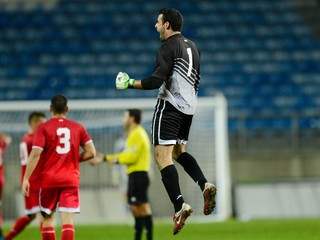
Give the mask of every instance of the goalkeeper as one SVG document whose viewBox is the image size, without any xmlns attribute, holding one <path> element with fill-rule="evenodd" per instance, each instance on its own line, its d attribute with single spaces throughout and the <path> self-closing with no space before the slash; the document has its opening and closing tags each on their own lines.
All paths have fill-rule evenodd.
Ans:
<svg viewBox="0 0 320 240">
<path fill-rule="evenodd" d="M 151 158 L 151 144 L 148 135 L 141 125 L 141 111 L 137 109 L 129 109 L 124 112 L 123 123 L 125 132 L 128 133 L 128 137 L 126 141 L 124 150 L 120 153 L 116 154 L 110 154 L 104 155 L 100 153 L 89 162 L 93 165 L 96 165 L 104 160 L 112 164 L 122 164 L 127 165 L 128 185 L 127 195 L 132 214 L 135 219 L 135 240 L 141 240 L 142 230 L 146 229 L 147 240 L 152 240 L 153 234 L 153 227 L 152 214 L 149 202 L 148 203 L 147 191 L 149 184 L 149 179 L 148 172 L 150 168 Z"/>
<path fill-rule="evenodd" d="M 204 199 L 204 204 L 203 211 L 205 215 L 211 214 L 215 207 L 215 202 L 216 188 L 214 184 L 208 182 L 194 157 L 186 151 L 185 145 L 187 144 L 189 132 L 192 123 L 192 119 L 196 108 L 198 91 L 200 80 L 200 53 L 195 44 L 190 40 L 181 35 L 183 23 L 183 18 L 179 11 L 172 9 L 161 9 L 159 13 L 155 27 L 159 33 L 160 39 L 163 43 L 159 49 L 157 55 L 155 67 L 151 76 L 142 80 L 137 80 L 131 79 L 126 72 L 119 72 L 116 78 L 116 89 L 123 89 L 131 88 L 147 90 L 159 88 L 158 100 L 154 112 L 152 127 L 152 140 L 155 147 L 155 158 L 162 176 L 162 180 L 171 201 L 173 203 L 175 212 L 173 216 L 174 225 L 173 234 L 177 234 L 184 225 L 186 219 L 193 212 L 192 207 L 184 202 L 180 189 L 178 177 L 178 173 L 172 159 L 176 160 L 199 186 L 202 191 Z"/>
</svg>

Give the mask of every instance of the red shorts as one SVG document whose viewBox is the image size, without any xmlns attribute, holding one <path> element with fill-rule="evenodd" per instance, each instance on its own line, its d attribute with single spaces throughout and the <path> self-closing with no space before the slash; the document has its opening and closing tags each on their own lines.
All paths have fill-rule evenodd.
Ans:
<svg viewBox="0 0 320 240">
<path fill-rule="evenodd" d="M 59 212 L 79 213 L 80 211 L 79 194 L 79 187 L 61 187 L 59 188 L 41 188 L 40 191 L 40 210 L 45 213 L 49 215 L 53 212 L 54 212 L 58 204 L 58 208 Z"/>
<path fill-rule="evenodd" d="M 26 215 L 38 213 L 40 211 L 39 202 L 39 189 L 35 190 L 33 190 L 31 189 L 28 197 L 25 196 L 24 198 L 25 202 L 25 213 Z"/>
</svg>

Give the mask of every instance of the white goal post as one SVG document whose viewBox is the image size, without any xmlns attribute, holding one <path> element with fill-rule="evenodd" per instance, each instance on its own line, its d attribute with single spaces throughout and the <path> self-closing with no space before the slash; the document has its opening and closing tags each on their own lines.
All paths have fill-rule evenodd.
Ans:
<svg viewBox="0 0 320 240">
<path fill-rule="evenodd" d="M 229 161 L 229 154 L 227 120 L 227 105 L 225 97 L 221 93 L 213 97 L 200 97 L 191 128 L 187 149 L 197 160 L 209 181 L 214 182 L 217 186 L 217 206 L 215 211 L 212 215 L 204 217 L 202 213 L 203 201 L 201 192 L 198 187 L 177 163 L 182 193 L 186 202 L 193 206 L 194 213 L 191 219 L 206 221 L 224 220 L 230 217 L 232 213 L 231 194 L 231 181 Z M 123 142 L 122 127 L 122 118 L 124 110 L 131 108 L 140 108 L 143 114 L 142 119 L 143 125 L 149 134 L 150 130 L 153 112 L 157 99 L 141 98 L 135 99 L 85 100 L 69 100 L 69 109 L 68 118 L 79 122 L 85 126 L 95 143 L 97 150 L 104 153 L 117 151 Z M 129 215 L 126 206 L 125 192 L 126 184 L 125 167 L 111 167 L 106 164 L 92 167 L 84 162 L 81 166 L 81 214 L 77 217 L 80 222 L 119 222 L 126 221 Z M 10 220 L 21 214 L 23 207 L 19 186 L 20 180 L 19 150 L 18 146 L 21 138 L 28 129 L 27 119 L 31 111 L 43 111 L 50 119 L 49 106 L 51 101 L 8 101 L 0 103 L 0 132 L 4 132 L 12 136 L 13 140 L 5 155 L 5 171 L 6 183 L 3 204 L 4 220 Z M 154 216 L 158 218 L 171 218 L 173 211 L 172 205 L 163 187 L 160 175 L 155 163 L 153 163 L 149 196 Z M 16 212 L 11 209 L 18 209 Z"/>
</svg>

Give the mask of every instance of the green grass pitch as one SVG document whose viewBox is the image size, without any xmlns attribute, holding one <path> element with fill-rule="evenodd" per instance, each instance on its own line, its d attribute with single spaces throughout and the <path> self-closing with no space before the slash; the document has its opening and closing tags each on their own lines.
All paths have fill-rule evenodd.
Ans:
<svg viewBox="0 0 320 240">
<path fill-rule="evenodd" d="M 206 223 L 202 224 L 198 223 L 193 223 L 187 222 L 185 226 L 179 234 L 175 236 L 172 235 L 172 226 L 171 224 L 155 222 L 154 229 L 154 240 L 169 240 L 173 239 L 194 240 L 198 239 L 205 240 L 277 240 L 320 240 L 320 219 L 298 219 L 296 220 L 266 220 L 242 222 L 234 220 L 224 222 Z M 133 239 L 133 231 L 131 225 L 78 225 L 76 228 L 76 240 L 118 240 Z M 34 240 L 41 239 L 39 231 L 37 227 L 31 226 L 14 239 L 21 240 Z M 60 239 L 60 228 L 56 227 L 57 236 L 57 240 Z M 7 232 L 9 226 L 5 226 L 4 230 Z"/>
</svg>

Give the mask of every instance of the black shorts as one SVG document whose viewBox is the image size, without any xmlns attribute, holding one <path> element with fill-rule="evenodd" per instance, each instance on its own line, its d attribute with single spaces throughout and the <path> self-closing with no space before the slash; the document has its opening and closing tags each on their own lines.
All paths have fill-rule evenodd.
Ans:
<svg viewBox="0 0 320 240">
<path fill-rule="evenodd" d="M 127 194 L 128 198 L 128 204 L 138 204 L 147 203 L 148 201 L 147 192 L 149 184 L 149 180 L 148 173 L 144 171 L 140 171 L 138 172 L 134 172 L 129 174 L 128 177 L 128 190 Z"/>
<path fill-rule="evenodd" d="M 152 128 L 152 142 L 155 146 L 158 145 L 166 145 L 185 144 L 187 143 L 193 116 L 194 115 L 188 115 L 181 112 L 174 107 L 170 102 L 160 99 L 159 98 L 156 106 L 153 117 Z"/>
</svg>

